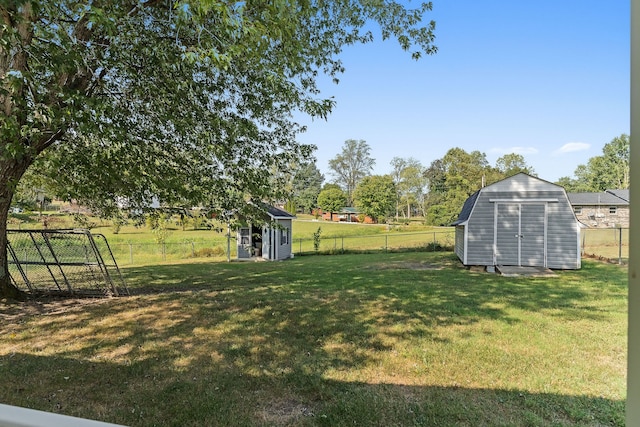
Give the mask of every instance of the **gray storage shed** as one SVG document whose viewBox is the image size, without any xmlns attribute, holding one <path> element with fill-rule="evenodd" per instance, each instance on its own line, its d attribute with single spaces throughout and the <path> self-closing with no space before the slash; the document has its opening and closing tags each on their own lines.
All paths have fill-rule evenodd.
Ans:
<svg viewBox="0 0 640 427">
<path fill-rule="evenodd" d="M 267 219 L 265 226 L 258 226 L 250 224 L 242 227 L 238 230 L 237 243 L 237 253 L 238 259 L 243 259 L 260 258 L 270 260 L 282 260 L 292 257 L 292 245 L 291 241 L 292 231 L 292 222 L 295 216 L 281 209 L 271 206 L 266 206 L 266 213 Z"/>
<path fill-rule="evenodd" d="M 504 266 L 526 266 L 545 267 L 553 269 L 577 269 L 581 268 L 580 235 L 580 227 L 566 193 L 563 187 L 523 173 L 520 173 L 480 189 L 466 200 L 457 220 L 452 224 L 456 226 L 455 241 L 455 252 L 464 265 Z"/>
</svg>

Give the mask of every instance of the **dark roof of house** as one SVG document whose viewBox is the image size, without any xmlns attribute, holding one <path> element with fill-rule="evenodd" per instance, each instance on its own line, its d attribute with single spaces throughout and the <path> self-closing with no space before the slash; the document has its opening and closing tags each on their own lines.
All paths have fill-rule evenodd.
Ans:
<svg viewBox="0 0 640 427">
<path fill-rule="evenodd" d="M 468 220 L 470 216 L 471 212 L 480 193 L 480 189 L 473 194 L 466 200 L 460 213 L 458 219 L 451 225 L 458 225 Z"/>
<path fill-rule="evenodd" d="M 628 189 L 608 189 L 610 190 L 606 190 L 606 192 L 614 195 L 628 202 L 630 201 L 630 190 Z"/>
<path fill-rule="evenodd" d="M 268 206 L 267 207 L 267 213 L 273 218 L 278 218 L 282 219 L 291 218 L 295 218 L 295 215 L 293 215 L 286 211 L 282 209 L 270 205 Z"/>
<path fill-rule="evenodd" d="M 567 193 L 571 205 L 576 206 L 625 206 L 629 204 L 627 194 L 627 200 L 610 192 L 588 192 L 584 193 Z M 619 189 L 614 191 L 620 191 Z"/>
</svg>

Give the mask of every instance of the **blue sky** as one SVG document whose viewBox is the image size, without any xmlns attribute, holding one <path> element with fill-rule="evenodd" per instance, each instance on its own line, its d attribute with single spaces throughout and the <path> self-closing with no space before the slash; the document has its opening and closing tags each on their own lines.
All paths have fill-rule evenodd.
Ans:
<svg viewBox="0 0 640 427">
<path fill-rule="evenodd" d="M 454 147 L 484 152 L 492 166 L 498 157 L 511 152 L 522 154 L 539 177 L 553 182 L 562 176 L 572 176 L 577 166 L 602 153 L 602 146 L 621 134 L 629 132 L 629 2 L 625 0 L 541 0 L 536 2 L 515 0 L 433 0 L 433 11 L 425 17 L 435 20 L 438 53 L 415 61 L 392 40 L 350 47 L 341 55 L 346 69 L 338 85 L 321 81 L 322 96 L 335 98 L 337 105 L 328 120 L 303 120 L 309 129 L 298 138 L 300 142 L 315 144 L 317 163 L 327 182 L 332 180 L 327 161 L 339 154 L 346 139 L 365 140 L 371 147 L 376 164 L 373 174 L 390 173 L 392 157 L 415 157 L 426 167 Z"/>
</svg>

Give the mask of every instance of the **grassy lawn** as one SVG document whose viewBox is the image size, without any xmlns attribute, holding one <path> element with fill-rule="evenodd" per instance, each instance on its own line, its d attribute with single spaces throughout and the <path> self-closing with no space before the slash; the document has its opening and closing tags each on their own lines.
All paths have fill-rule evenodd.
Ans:
<svg viewBox="0 0 640 427">
<path fill-rule="evenodd" d="M 559 272 L 554 278 L 508 278 L 464 270 L 451 253 L 382 253 L 365 255 L 311 256 L 275 263 L 197 263 L 125 268 L 132 297 L 97 300 L 45 301 L 0 307 L 0 402 L 135 426 L 266 425 L 388 426 L 395 425 L 474 426 L 622 426 L 624 422 L 627 290 L 626 270 L 615 265 L 585 261 L 582 270 Z"/>
<path fill-rule="evenodd" d="M 411 248 L 423 248 L 436 241 L 443 246 L 453 246 L 453 227 L 433 227 L 416 224 L 391 226 L 321 221 L 313 221 L 313 217 L 307 215 L 293 222 L 292 249 L 296 255 L 314 253 L 313 233 L 321 227 L 321 237 L 320 252 L 365 251 Z M 92 233 L 105 235 L 119 265 L 147 265 L 168 262 L 191 261 L 195 258 L 205 258 L 218 261 L 226 260 L 227 239 L 226 225 L 217 222 L 212 230 L 201 229 L 197 230 L 188 227 L 184 230 L 174 223 L 170 229 L 165 244 L 161 245 L 156 242 L 155 237 L 147 227 L 124 226 L 117 234 L 113 232 L 113 227 L 106 222 L 101 226 L 93 227 Z M 231 258 L 236 258 L 236 233 L 232 231 L 232 238 L 230 242 Z"/>
</svg>

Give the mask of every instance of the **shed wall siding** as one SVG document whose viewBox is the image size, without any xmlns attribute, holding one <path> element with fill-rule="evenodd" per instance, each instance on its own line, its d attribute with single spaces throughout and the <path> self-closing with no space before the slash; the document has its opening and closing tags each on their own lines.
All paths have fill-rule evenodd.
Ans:
<svg viewBox="0 0 640 427">
<path fill-rule="evenodd" d="M 549 204 L 549 218 L 547 244 L 547 263 L 549 268 L 560 269 L 575 269 L 580 268 L 580 256 L 579 251 L 580 231 L 574 215 L 572 207 L 567 203 Z"/>
<path fill-rule="evenodd" d="M 291 257 L 292 249 L 292 245 L 291 241 L 292 237 L 292 220 L 288 219 L 278 219 L 277 221 L 280 226 L 286 228 L 288 231 L 288 241 L 285 243 L 282 242 L 281 237 L 281 229 L 276 229 L 277 251 L 277 259 L 281 260 L 286 259 Z"/>
<path fill-rule="evenodd" d="M 455 231 L 455 245 L 454 249 L 456 254 L 461 261 L 465 263 L 464 251 L 465 243 L 464 234 L 465 236 L 465 227 L 461 225 L 457 225 Z"/>
</svg>

